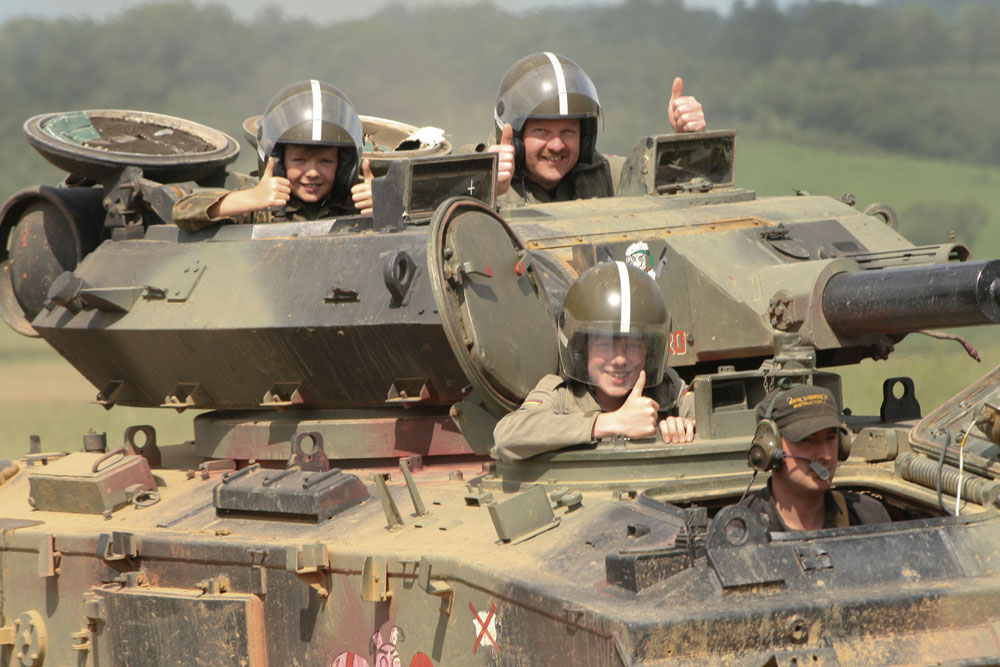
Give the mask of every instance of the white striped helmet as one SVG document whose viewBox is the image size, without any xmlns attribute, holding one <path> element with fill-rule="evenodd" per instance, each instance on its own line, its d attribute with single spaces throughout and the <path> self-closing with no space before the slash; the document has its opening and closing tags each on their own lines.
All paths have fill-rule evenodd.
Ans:
<svg viewBox="0 0 1000 667">
<path fill-rule="evenodd" d="M 330 84 L 313 79 L 297 82 L 286 87 L 273 97 L 262 116 L 258 132 L 258 158 L 261 174 L 269 159 L 282 144 L 295 144 L 321 146 L 335 146 L 339 148 L 337 173 L 335 191 L 350 187 L 358 176 L 363 146 L 362 124 L 351 101 L 338 89 Z"/>
<path fill-rule="evenodd" d="M 600 263 L 584 271 L 572 285 L 567 293 L 558 321 L 559 351 L 562 371 L 565 376 L 587 384 L 592 384 L 588 371 L 588 337 L 596 336 L 642 340 L 646 347 L 644 368 L 646 372 L 646 386 L 657 385 L 662 379 L 666 357 L 666 343 L 668 339 L 669 318 L 663 293 L 652 276 L 628 263 L 616 261 Z"/>
<path fill-rule="evenodd" d="M 589 163 L 593 153 L 593 147 L 596 142 L 597 122 L 602 113 L 596 87 L 581 67 L 568 58 L 551 52 L 544 52 L 530 55 L 521 59 L 510 68 L 500 84 L 494 109 L 497 142 L 499 141 L 504 123 L 510 123 L 516 135 L 520 137 L 525 123 L 529 118 L 548 119 L 558 119 L 565 118 L 581 120 L 581 159 Z"/>
</svg>

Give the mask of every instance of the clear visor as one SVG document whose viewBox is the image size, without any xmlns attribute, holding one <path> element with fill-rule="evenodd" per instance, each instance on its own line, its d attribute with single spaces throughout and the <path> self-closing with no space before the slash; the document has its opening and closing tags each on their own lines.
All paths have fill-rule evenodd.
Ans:
<svg viewBox="0 0 1000 667">
<path fill-rule="evenodd" d="M 548 64 L 535 68 L 523 76 L 499 96 L 494 112 L 497 126 L 501 128 L 506 123 L 510 123 L 515 131 L 520 131 L 528 117 L 545 118 L 597 118 L 601 116 L 601 109 L 596 89 L 587 75 L 577 67 L 565 66 L 557 60 L 557 66 Z"/>
<path fill-rule="evenodd" d="M 646 370 L 646 387 L 661 383 L 666 359 L 666 332 L 663 326 L 644 326 L 630 327 L 629 333 L 622 333 L 618 322 L 589 322 L 578 327 L 569 322 L 561 328 L 559 334 L 560 363 L 565 376 L 586 384 L 602 385 L 602 378 L 624 383 L 630 387 L 634 385 L 641 370 Z"/>
<path fill-rule="evenodd" d="M 266 160 L 279 142 L 352 147 L 361 155 L 363 142 L 362 124 L 353 107 L 348 100 L 323 92 L 318 95 L 299 94 L 283 100 L 268 111 L 261 119 L 258 147 L 261 157 Z"/>
</svg>

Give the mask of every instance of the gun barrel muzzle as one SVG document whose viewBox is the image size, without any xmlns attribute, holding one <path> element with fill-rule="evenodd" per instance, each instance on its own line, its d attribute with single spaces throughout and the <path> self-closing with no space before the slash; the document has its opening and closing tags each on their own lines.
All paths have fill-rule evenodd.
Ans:
<svg viewBox="0 0 1000 667">
<path fill-rule="evenodd" d="M 957 327 L 1000 322 L 1000 260 L 978 261 L 871 270 L 837 274 L 829 279 L 824 289 L 822 300 L 823 313 L 830 327 L 838 334 L 844 336 L 903 333 L 932 328 Z"/>
</svg>

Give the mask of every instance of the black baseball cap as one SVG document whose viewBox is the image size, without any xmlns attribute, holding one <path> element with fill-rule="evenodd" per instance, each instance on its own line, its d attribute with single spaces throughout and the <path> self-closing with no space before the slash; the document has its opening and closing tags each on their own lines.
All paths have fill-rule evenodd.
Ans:
<svg viewBox="0 0 1000 667">
<path fill-rule="evenodd" d="M 757 421 L 768 418 L 775 422 L 782 436 L 792 442 L 799 442 L 819 431 L 829 428 L 836 428 L 846 433 L 835 398 L 829 389 L 812 385 L 798 385 L 788 389 L 778 389 L 769 393 L 756 407 Z"/>
</svg>

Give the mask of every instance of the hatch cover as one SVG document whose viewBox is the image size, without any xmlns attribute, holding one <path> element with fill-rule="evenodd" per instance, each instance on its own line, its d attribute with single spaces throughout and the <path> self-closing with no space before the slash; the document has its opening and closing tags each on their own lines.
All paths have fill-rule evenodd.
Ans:
<svg viewBox="0 0 1000 667">
<path fill-rule="evenodd" d="M 516 408 L 544 375 L 559 371 L 554 321 L 549 308 L 549 301 L 529 253 L 515 233 L 499 215 L 480 201 L 466 197 L 448 199 L 437 208 L 431 222 L 428 244 L 428 265 L 434 298 L 450 345 L 470 383 L 492 411 L 499 415 Z"/>
<path fill-rule="evenodd" d="M 111 664 L 139 667 L 167 665 L 227 665 L 253 667 L 267 667 L 268 632 L 264 620 L 264 606 L 260 597 L 247 593 L 214 593 L 210 591 L 136 586 L 120 589 L 94 588 L 88 597 L 98 604 L 89 607 L 101 622 L 95 636 L 97 653 Z"/>
<path fill-rule="evenodd" d="M 117 174 L 127 166 L 141 167 L 146 178 L 166 183 L 196 180 L 220 172 L 238 157 L 240 146 L 232 137 L 213 128 L 180 118 L 151 112 L 114 109 L 101 109 L 40 114 L 28 119 L 24 125 L 25 135 L 29 143 L 49 162 L 70 174 L 99 180 Z"/>
</svg>

